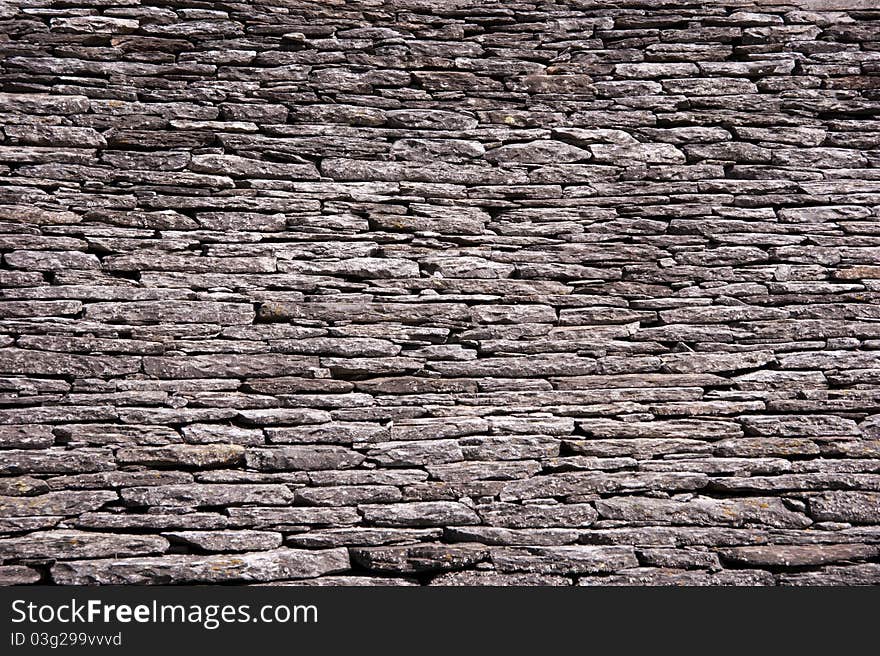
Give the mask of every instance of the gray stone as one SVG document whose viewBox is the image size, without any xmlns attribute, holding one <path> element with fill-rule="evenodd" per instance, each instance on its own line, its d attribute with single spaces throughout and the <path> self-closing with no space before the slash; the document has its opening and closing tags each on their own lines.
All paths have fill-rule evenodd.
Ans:
<svg viewBox="0 0 880 656">
<path fill-rule="evenodd" d="M 534 586 L 564 586 L 571 585 L 571 581 L 563 576 L 526 573 L 502 574 L 490 571 L 463 571 L 459 572 L 448 572 L 435 577 L 430 581 L 429 586 L 485 586 L 496 587 L 509 586 L 513 587 Z"/>
<path fill-rule="evenodd" d="M 589 504 L 527 505 L 520 505 L 501 503 L 488 506 L 478 506 L 477 511 L 485 524 L 496 527 L 513 528 L 580 527 L 588 526 L 596 520 L 598 515 L 594 508 Z"/>
<path fill-rule="evenodd" d="M 845 586 L 864 585 L 877 585 L 880 581 L 880 566 L 876 563 L 866 563 L 848 566 L 832 566 L 824 567 L 817 571 L 800 573 L 782 574 L 779 581 L 780 585 L 817 586 L 841 585 Z"/>
<path fill-rule="evenodd" d="M 417 574 L 429 572 L 438 572 L 465 569 L 489 558 L 489 549 L 480 545 L 465 544 L 461 545 L 433 544 L 428 543 L 408 546 L 388 546 L 357 548 L 350 549 L 352 561 L 358 565 L 373 572 L 401 574 Z"/>
<path fill-rule="evenodd" d="M 76 559 L 137 556 L 164 553 L 168 548 L 169 544 L 167 540 L 159 536 L 107 533 L 73 530 L 53 530 L 0 539 L 0 559 L 9 560 L 30 559 Z"/>
<path fill-rule="evenodd" d="M 585 586 L 712 586 L 775 586 L 775 579 L 770 572 L 758 570 L 710 572 L 703 570 L 688 570 L 645 567 L 626 570 L 607 576 L 592 576 L 579 579 L 578 585 Z"/>
<path fill-rule="evenodd" d="M 281 548 L 273 550 L 236 555 L 214 555 L 202 556 L 182 555 L 146 558 L 82 560 L 56 563 L 51 569 L 52 580 L 59 585 L 116 585 L 147 584 L 259 582 L 312 577 L 346 571 L 350 566 L 348 552 L 344 549 L 310 551 Z"/>
<path fill-rule="evenodd" d="M 282 546 L 282 534 L 273 532 L 246 530 L 218 530 L 214 531 L 171 531 L 162 534 L 171 541 L 191 545 L 206 552 L 233 552 L 262 551 L 275 549 Z"/>
<path fill-rule="evenodd" d="M 880 514 L 880 493 L 876 492 L 842 491 L 828 491 L 809 498 L 810 515 L 817 521 L 848 522 L 866 524 L 876 523 Z"/>
<path fill-rule="evenodd" d="M 90 449 L 79 449 L 69 450 L 57 448 L 46 450 L 6 450 L 2 452 L 3 459 L 0 463 L 0 474 L 37 474 L 89 472 L 104 471 L 115 468 L 112 452 L 108 450 Z"/>
<path fill-rule="evenodd" d="M 433 502 L 419 502 L 388 504 L 368 505 L 359 506 L 358 509 L 367 523 L 379 526 L 425 527 L 451 525 L 468 525 L 480 523 L 480 518 L 475 512 L 463 504 L 455 502 L 437 501 Z"/>
<path fill-rule="evenodd" d="M 122 500 L 129 506 L 151 506 L 168 507 L 181 506 L 186 507 L 246 504 L 285 505 L 293 502 L 294 498 L 293 494 L 285 485 L 261 485 L 203 484 L 201 485 L 170 485 L 158 487 L 138 487 L 126 488 L 121 491 Z"/>
<path fill-rule="evenodd" d="M 218 468 L 238 465 L 244 458 L 245 450 L 243 446 L 232 444 L 205 444 L 203 445 L 173 445 L 158 447 L 128 447 L 119 449 L 116 453 L 116 459 L 120 464 L 127 465 L 209 468 Z"/>
<path fill-rule="evenodd" d="M 749 546 L 720 550 L 719 554 L 723 560 L 739 566 L 758 567 L 800 567 L 822 565 L 844 561 L 865 560 L 877 556 L 880 551 L 880 546 L 874 545 L 842 544 L 838 545 L 783 545 Z"/>
<path fill-rule="evenodd" d="M 492 547 L 491 552 L 491 559 L 498 571 L 504 573 L 520 572 L 542 574 L 579 575 L 593 573 L 613 572 L 617 570 L 638 566 L 632 547 L 615 546 L 605 547 L 578 545 L 576 546 L 541 547 Z"/>
<path fill-rule="evenodd" d="M 805 515 L 787 509 L 780 498 L 764 497 L 717 499 L 706 497 L 694 497 L 690 499 L 659 499 L 643 497 L 601 499 L 595 503 L 600 517 L 636 523 L 649 523 L 669 525 L 690 525 L 709 526 L 717 524 L 735 526 L 758 524 L 781 528 L 803 528 L 813 523 Z"/>
<path fill-rule="evenodd" d="M 500 163 L 543 164 L 577 162 L 591 159 L 592 155 L 590 151 L 566 143 L 549 140 L 509 144 L 487 151 L 484 156 L 487 160 Z"/>
<path fill-rule="evenodd" d="M 364 461 L 364 456 L 357 452 L 340 446 L 313 446 L 279 446 L 268 448 L 256 448 L 248 449 L 245 458 L 247 466 L 258 470 L 305 471 L 337 469 L 355 467 Z"/>
</svg>

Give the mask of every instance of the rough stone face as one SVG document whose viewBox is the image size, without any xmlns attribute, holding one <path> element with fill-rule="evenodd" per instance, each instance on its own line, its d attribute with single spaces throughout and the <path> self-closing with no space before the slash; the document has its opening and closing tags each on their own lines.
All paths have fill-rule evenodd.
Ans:
<svg viewBox="0 0 880 656">
<path fill-rule="evenodd" d="M 350 549 L 353 562 L 371 571 L 399 574 L 433 572 L 466 569 L 489 558 L 489 549 L 480 545 L 463 545 L 421 544 L 412 546 L 375 547 Z"/>
<path fill-rule="evenodd" d="M 33 584 L 40 582 L 41 577 L 38 571 L 29 567 L 23 566 L 9 565 L 11 566 L 0 566 L 0 584 L 5 586 Z"/>
<path fill-rule="evenodd" d="M 158 467 L 177 467 L 218 468 L 234 466 L 241 462 L 246 451 L 243 446 L 231 444 L 208 444 L 204 445 L 172 445 L 161 447 L 141 447 L 121 448 L 116 453 L 116 459 L 119 464 L 126 465 L 140 465 Z"/>
<path fill-rule="evenodd" d="M 169 545 L 168 541 L 160 536 L 138 535 L 131 535 L 72 530 L 55 530 L 34 533 L 8 538 L 0 541 L 0 558 L 7 561 L 21 559 L 78 559 L 139 556 L 165 552 Z"/>
<path fill-rule="evenodd" d="M 753 567 L 799 567 L 821 565 L 843 561 L 862 560 L 874 557 L 880 552 L 878 545 L 844 545 L 799 545 L 739 547 L 720 551 L 720 556 L 725 560 L 735 564 Z"/>
<path fill-rule="evenodd" d="M 442 501 L 433 501 L 379 505 L 365 505 L 357 507 L 367 523 L 380 526 L 405 526 L 416 527 L 479 524 L 481 519 L 474 511 L 461 503 Z"/>
<path fill-rule="evenodd" d="M 203 484 L 201 485 L 171 485 L 155 487 L 138 487 L 126 488 L 121 491 L 123 501 L 132 506 L 149 506 L 162 507 L 185 506 L 214 506 L 234 504 L 250 504 L 283 505 L 293 502 L 293 494 L 286 486 L 277 484 L 236 485 L 232 484 Z"/>
<path fill-rule="evenodd" d="M 817 521 L 824 521 L 845 522 L 867 524 L 875 524 L 880 516 L 880 492 L 834 491 L 821 493 L 809 499 L 810 514 Z"/>
<path fill-rule="evenodd" d="M 394 0 L 204 3 L 0 2 L 0 583 L 192 583 L 296 585 L 799 585 L 880 583 L 880 173 L 877 0 L 777 0 L 547 2 Z"/>
<path fill-rule="evenodd" d="M 164 533 L 164 537 L 172 541 L 192 545 L 207 552 L 223 552 L 227 551 L 240 552 L 259 551 L 275 549 L 282 545 L 282 534 L 273 532 L 248 530 L 218 530 L 214 531 L 175 531 Z"/>
<path fill-rule="evenodd" d="M 97 490 L 93 491 L 61 491 L 26 497 L 0 497 L 0 517 L 26 517 L 44 515 L 56 515 L 73 516 L 98 509 L 108 502 L 119 500 L 118 494 L 112 491 Z"/>
<path fill-rule="evenodd" d="M 52 580 L 60 585 L 213 583 L 240 582 L 261 582 L 312 577 L 346 571 L 350 564 L 347 550 L 341 549 L 310 551 L 281 548 L 273 550 L 236 555 L 182 556 L 169 556 L 149 558 L 105 559 L 57 562 L 51 569 Z"/>
<path fill-rule="evenodd" d="M 504 573 L 521 572 L 549 574 L 578 575 L 592 573 L 609 572 L 637 566 L 638 562 L 631 547 L 603 547 L 579 546 L 541 547 L 500 547 L 491 549 L 491 558 L 497 570 Z"/>
<path fill-rule="evenodd" d="M 336 446 L 279 446 L 270 448 L 256 449 L 249 449 L 246 454 L 247 465 L 252 468 L 262 470 L 291 470 L 296 471 L 329 470 L 355 467 L 364 460 L 364 456 L 353 450 Z"/>
<path fill-rule="evenodd" d="M 813 523 L 804 514 L 787 509 L 780 499 L 771 497 L 758 497 L 739 499 L 714 499 L 706 497 L 697 497 L 687 500 L 672 500 L 637 497 L 606 499 L 595 502 L 600 517 L 647 523 L 696 525 L 709 526 L 716 524 L 738 526 L 749 523 L 754 523 L 783 528 L 803 528 Z"/>
</svg>

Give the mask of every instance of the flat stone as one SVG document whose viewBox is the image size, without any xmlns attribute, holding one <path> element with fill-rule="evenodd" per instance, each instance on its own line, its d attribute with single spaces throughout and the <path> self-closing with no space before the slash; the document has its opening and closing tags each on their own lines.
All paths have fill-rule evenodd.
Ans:
<svg viewBox="0 0 880 656">
<path fill-rule="evenodd" d="M 40 515 L 55 515 L 72 516 L 99 509 L 107 503 L 118 500 L 119 496 L 113 491 L 96 490 L 94 491 L 63 491 L 53 492 L 31 497 L 0 497 L 0 517 L 26 517 Z"/>
<path fill-rule="evenodd" d="M 311 548 L 322 548 L 344 546 L 376 546 L 390 544 L 414 544 L 422 542 L 432 542 L 438 540 L 443 533 L 443 529 L 438 528 L 432 529 L 369 528 L 352 527 L 329 529 L 313 529 L 305 533 L 291 535 L 287 539 L 287 543 L 296 546 Z"/>
<path fill-rule="evenodd" d="M 543 164 L 578 162 L 592 159 L 592 152 L 570 144 L 549 140 L 510 144 L 487 151 L 484 156 L 487 160 L 500 163 Z"/>
<path fill-rule="evenodd" d="M 112 451 L 100 449 L 71 449 L 53 448 L 48 450 L 6 450 L 2 452 L 3 460 L 0 464 L 0 474 L 34 474 L 65 473 L 107 471 L 115 468 Z"/>
<path fill-rule="evenodd" d="M 172 531 L 163 533 L 163 536 L 174 542 L 190 545 L 207 552 L 239 552 L 272 550 L 282 546 L 282 534 L 273 532 L 249 530 L 217 530 L 215 531 Z"/>
<path fill-rule="evenodd" d="M 204 556 L 180 555 L 146 558 L 85 560 L 56 563 L 51 569 L 52 580 L 59 585 L 125 585 L 193 583 L 259 582 L 312 577 L 346 571 L 350 565 L 347 549 L 309 551 L 282 548 L 237 555 L 212 555 Z"/>
<path fill-rule="evenodd" d="M 689 570 L 645 567 L 626 570 L 607 576 L 592 576 L 579 579 L 578 585 L 585 586 L 724 586 L 775 586 L 775 579 L 770 572 L 755 570 L 708 572 L 704 570 Z"/>
<path fill-rule="evenodd" d="M 509 586 L 513 587 L 532 586 L 564 586 L 571 585 L 571 581 L 563 576 L 525 573 L 503 574 L 490 571 L 463 571 L 443 573 L 430 580 L 429 586 L 483 586 L 498 587 Z"/>
<path fill-rule="evenodd" d="M 72 530 L 53 530 L 0 539 L 0 558 L 5 560 L 32 559 L 76 559 L 139 556 L 166 552 L 169 545 L 167 540 L 159 536 L 125 534 Z"/>
<path fill-rule="evenodd" d="M 121 491 L 121 497 L 128 506 L 151 506 L 168 507 L 179 506 L 190 507 L 244 504 L 285 505 L 293 502 L 293 493 L 284 485 L 263 485 L 204 484 L 200 485 L 172 485 L 157 487 L 138 487 L 126 488 Z"/>
<path fill-rule="evenodd" d="M 489 558 L 489 549 L 480 545 L 418 544 L 407 546 L 388 546 L 357 548 L 350 549 L 351 558 L 354 563 L 373 572 L 404 574 L 418 574 L 428 572 L 438 572 L 465 569 Z"/>
<path fill-rule="evenodd" d="M 498 571 L 504 573 L 520 572 L 542 574 L 580 575 L 592 573 L 613 572 L 617 570 L 637 566 L 637 561 L 632 548 L 620 546 L 602 547 L 577 545 L 576 546 L 540 547 L 492 547 L 491 552 L 491 559 Z"/>
<path fill-rule="evenodd" d="M 643 497 L 599 499 L 595 504 L 600 517 L 638 523 L 693 525 L 707 526 L 718 525 L 741 526 L 751 524 L 760 524 L 781 528 L 804 528 L 813 523 L 806 515 L 789 510 L 778 497 L 759 497 L 736 499 L 716 499 L 705 497 L 695 497 L 689 500 L 659 499 Z"/>
<path fill-rule="evenodd" d="M 874 545 L 841 544 L 837 545 L 775 545 L 740 547 L 721 550 L 719 554 L 723 560 L 739 566 L 758 567 L 799 567 L 823 565 L 836 562 L 865 560 L 877 556 L 880 551 L 880 546 Z"/>
<path fill-rule="evenodd" d="M 364 461 L 364 456 L 358 452 L 339 446 L 279 446 L 268 448 L 258 448 L 248 449 L 245 458 L 247 466 L 258 470 L 305 471 L 338 469 L 355 467 Z"/>
<path fill-rule="evenodd" d="M 439 501 L 389 504 L 367 505 L 358 506 L 358 510 L 366 522 L 373 525 L 382 526 L 426 527 L 434 526 L 479 524 L 481 520 L 475 512 L 463 504 L 455 502 Z"/>
<path fill-rule="evenodd" d="M 810 515 L 817 521 L 850 522 L 860 524 L 869 524 L 876 523 L 880 517 L 880 493 L 876 492 L 841 491 L 829 491 L 810 497 L 809 502 Z"/>
<path fill-rule="evenodd" d="M 828 566 L 812 572 L 782 574 L 779 581 L 780 585 L 815 586 L 841 585 L 846 586 L 877 585 L 880 580 L 880 566 L 876 563 L 865 563 L 848 566 Z"/>
<path fill-rule="evenodd" d="M 487 506 L 478 506 L 477 511 L 484 523 L 490 526 L 519 529 L 524 528 L 569 527 L 581 527 L 588 526 L 596 520 L 598 515 L 594 508 L 588 504 L 574 504 L 540 505 L 535 504 L 521 505 L 501 503 Z"/>
<path fill-rule="evenodd" d="M 128 447 L 119 449 L 116 453 L 116 461 L 123 465 L 140 465 L 158 467 L 177 467 L 218 468 L 234 466 L 243 461 L 245 450 L 244 446 L 233 444 L 216 444 L 188 445 L 172 445 L 160 447 Z"/>
<path fill-rule="evenodd" d="M 394 110 L 385 113 L 389 126 L 416 129 L 445 130 L 466 130 L 474 128 L 477 124 L 477 120 L 467 115 L 455 112 L 435 110 Z"/>
</svg>

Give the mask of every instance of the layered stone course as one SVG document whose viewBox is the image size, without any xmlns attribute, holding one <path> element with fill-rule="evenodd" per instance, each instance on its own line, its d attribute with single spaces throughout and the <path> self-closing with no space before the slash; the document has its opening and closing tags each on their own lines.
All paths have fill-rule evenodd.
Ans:
<svg viewBox="0 0 880 656">
<path fill-rule="evenodd" d="M 880 8 L 874 0 L 268 0 L 240 2 L 137 0 L 24 0 L 0 6 L 0 584 L 562 585 L 809 585 L 880 584 Z"/>
</svg>

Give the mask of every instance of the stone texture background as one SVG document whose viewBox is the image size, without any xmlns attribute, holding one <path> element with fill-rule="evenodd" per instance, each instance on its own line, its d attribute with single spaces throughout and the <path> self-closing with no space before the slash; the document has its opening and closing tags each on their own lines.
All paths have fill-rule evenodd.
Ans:
<svg viewBox="0 0 880 656">
<path fill-rule="evenodd" d="M 880 582 L 880 15 L 874 0 L 694 1 L 267 0 L 253 3 L 144 0 L 0 2 L 0 287 L 0 579 L 5 583 L 122 583 L 279 582 L 303 584 L 839 584 Z"/>
</svg>

